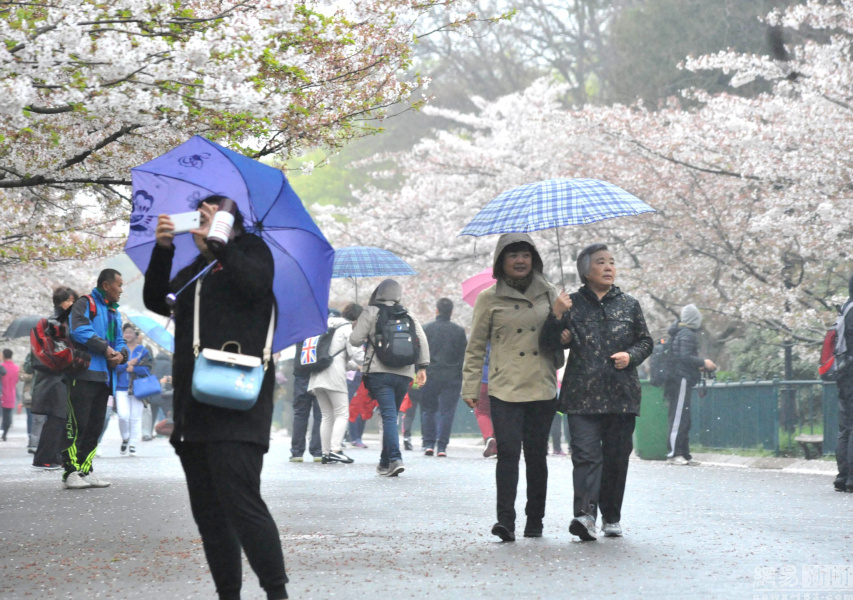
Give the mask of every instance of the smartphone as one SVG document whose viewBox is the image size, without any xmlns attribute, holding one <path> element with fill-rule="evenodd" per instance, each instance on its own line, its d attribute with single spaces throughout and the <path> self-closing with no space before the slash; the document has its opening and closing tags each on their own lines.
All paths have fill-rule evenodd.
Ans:
<svg viewBox="0 0 853 600">
<path fill-rule="evenodd" d="M 168 215 L 174 226 L 173 234 L 178 234 L 187 232 L 193 229 L 198 229 L 200 226 L 200 213 L 198 210 L 170 215 Z"/>
</svg>

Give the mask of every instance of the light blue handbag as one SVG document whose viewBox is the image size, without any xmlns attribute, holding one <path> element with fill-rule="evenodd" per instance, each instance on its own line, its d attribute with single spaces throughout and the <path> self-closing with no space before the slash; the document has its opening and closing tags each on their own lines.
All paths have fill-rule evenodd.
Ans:
<svg viewBox="0 0 853 600">
<path fill-rule="evenodd" d="M 275 307 L 272 313 L 265 346 L 262 358 L 243 354 L 240 344 L 234 341 L 225 342 L 220 350 L 200 348 L 199 323 L 199 312 L 201 280 L 196 283 L 196 294 L 194 312 L 194 334 L 193 347 L 196 358 L 192 383 L 192 396 L 199 402 L 217 407 L 243 411 L 251 409 L 255 405 L 263 382 L 264 374 L 270 361 L 275 318 Z M 229 352 L 224 349 L 230 346 L 236 346 L 237 352 Z"/>
</svg>

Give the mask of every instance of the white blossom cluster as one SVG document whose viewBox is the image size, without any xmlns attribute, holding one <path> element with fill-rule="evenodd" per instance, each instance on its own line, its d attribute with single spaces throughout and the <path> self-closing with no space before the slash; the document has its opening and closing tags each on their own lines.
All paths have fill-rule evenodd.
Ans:
<svg viewBox="0 0 853 600">
<path fill-rule="evenodd" d="M 457 134 L 445 133 L 422 141 L 412 152 L 395 157 L 406 184 L 394 193 L 371 188 L 359 191 L 360 205 L 339 211 L 346 218 L 325 220 L 336 243 L 378 245 L 398 252 L 421 274 L 404 282 L 426 315 L 439 295 L 460 298 L 460 281 L 488 266 L 496 237 L 456 237 L 461 228 L 492 198 L 512 187 L 551 177 L 588 177 L 612 181 L 655 207 L 658 213 L 560 229 L 564 271 L 572 275 L 574 255 L 586 244 L 602 241 L 615 248 L 623 289 L 639 297 L 657 326 L 665 326 L 685 303 L 695 303 L 713 320 L 756 324 L 803 341 L 818 341 L 835 315 L 833 305 L 846 297 L 851 266 L 851 200 L 853 183 L 853 61 L 848 47 L 853 35 L 853 1 L 828 6 L 813 2 L 770 17 L 790 27 L 805 26 L 832 31 L 828 42 L 809 41 L 790 49 L 791 60 L 782 64 L 768 57 L 726 53 L 687 60 L 688 69 L 723 69 L 742 77 L 761 77 L 773 83 L 773 91 L 751 98 L 688 92 L 694 102 L 683 104 L 676 98 L 660 111 L 618 106 L 564 110 L 557 102 L 561 88 L 541 80 L 525 91 L 491 103 L 479 101 L 476 115 L 451 115 L 463 126 Z M 533 236 L 541 246 L 550 280 L 559 281 L 555 231 L 545 231 Z"/>
</svg>

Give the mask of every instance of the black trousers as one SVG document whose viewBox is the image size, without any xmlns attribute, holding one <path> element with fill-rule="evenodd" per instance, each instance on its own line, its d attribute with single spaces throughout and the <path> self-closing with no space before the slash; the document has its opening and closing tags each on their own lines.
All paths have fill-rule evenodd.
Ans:
<svg viewBox="0 0 853 600">
<path fill-rule="evenodd" d="M 548 475 L 547 460 L 548 437 L 557 406 L 556 398 L 552 400 L 524 402 L 506 402 L 490 395 L 491 416 L 498 449 L 496 471 L 497 503 L 497 521 L 507 527 L 510 531 L 514 531 L 516 515 L 515 504 L 519 474 L 519 460 L 523 449 L 525 459 L 527 486 L 527 502 L 525 511 L 528 521 L 541 521 L 545 514 Z"/>
<path fill-rule="evenodd" d="M 291 450 L 291 456 L 303 457 L 306 447 L 306 439 L 309 417 L 313 417 L 313 421 L 309 446 L 309 453 L 316 458 L 322 455 L 320 428 L 322 417 L 318 401 L 314 395 L 307 391 L 310 375 L 295 375 L 294 382 L 293 419 Z"/>
<path fill-rule="evenodd" d="M 570 414 L 568 418 L 571 438 L 574 496 L 573 508 L 575 517 L 588 515 L 596 519 L 600 508 L 603 521 L 610 523 L 620 522 L 622 505 L 630 455 L 633 448 L 632 438 L 636 417 L 630 414 L 598 414 L 588 415 Z"/>
<path fill-rule="evenodd" d="M 3 407 L 2 410 L 2 424 L 0 424 L 0 429 L 2 429 L 2 438 L 5 442 L 8 430 L 11 428 L 12 422 L 12 417 L 14 408 L 7 408 Z"/>
<path fill-rule="evenodd" d="M 38 445 L 33 458 L 33 465 L 37 466 L 56 463 L 63 449 L 63 442 L 65 438 L 66 419 L 47 414 L 39 439 Z"/>
<path fill-rule="evenodd" d="M 220 600 L 239 600 L 242 581 L 242 549 L 270 600 L 288 598 L 284 587 L 288 581 L 277 527 L 260 493 L 264 448 L 257 444 L 237 442 L 184 443 L 180 445 L 178 452 L 186 477 L 192 513 L 201 535 L 205 553 Z"/>
<path fill-rule="evenodd" d="M 835 480 L 836 485 L 853 487 L 853 376 L 846 375 L 838 380 L 839 401 L 838 406 L 838 426 L 839 430 L 837 439 L 836 454 L 838 473 Z"/>
<path fill-rule="evenodd" d="M 69 392 L 69 402 L 63 452 L 64 479 L 71 473 L 77 471 L 87 474 L 93 471 L 92 462 L 104 424 L 108 400 L 111 390 L 107 383 L 81 380 L 73 380 L 68 384 Z"/>
<path fill-rule="evenodd" d="M 692 458 L 689 448 L 689 433 L 691 426 L 691 405 L 692 387 L 685 378 L 669 379 L 664 386 L 664 397 L 668 403 L 669 428 L 668 441 L 668 457 L 681 456 L 688 460 Z"/>
</svg>

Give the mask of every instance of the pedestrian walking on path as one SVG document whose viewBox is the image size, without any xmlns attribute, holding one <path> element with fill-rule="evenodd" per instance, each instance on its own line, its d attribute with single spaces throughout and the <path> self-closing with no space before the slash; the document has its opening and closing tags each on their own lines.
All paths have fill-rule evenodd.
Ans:
<svg viewBox="0 0 853 600">
<path fill-rule="evenodd" d="M 314 394 L 320 406 L 322 417 L 320 431 L 322 450 L 322 464 L 344 463 L 349 464 L 355 461 L 344 453 L 342 447 L 343 439 L 347 429 L 349 417 L 349 398 L 347 386 L 347 365 L 356 368 L 362 364 L 364 352 L 361 346 L 355 347 L 349 344 L 349 338 L 353 328 L 351 321 L 330 313 L 328 320 L 328 327 L 333 330 L 332 340 L 327 350 L 332 360 L 328 367 L 320 371 L 312 373 L 309 380 L 308 391 Z"/>
<path fill-rule="evenodd" d="M 427 381 L 426 370 L 430 362 L 429 346 L 421 324 L 402 305 L 402 288 L 396 280 L 386 279 L 378 285 L 371 296 L 367 308 L 361 313 L 350 337 L 350 344 L 356 347 L 368 342 L 364 360 L 364 384 L 370 394 L 378 403 L 383 425 L 382 448 L 377 474 L 394 478 L 404 471 L 397 427 L 398 413 L 415 375 L 419 386 L 425 385 Z"/>
<path fill-rule="evenodd" d="M 149 376 L 153 365 L 153 360 L 147 348 L 138 343 L 138 333 L 134 325 L 130 323 L 124 323 L 122 333 L 128 349 L 129 357 L 127 363 L 116 368 L 117 384 L 115 398 L 122 441 L 120 451 L 123 456 L 129 452 L 131 456 L 136 455 L 136 443 L 141 439 L 141 424 L 144 402 L 133 394 L 132 385 L 134 379 Z"/>
<path fill-rule="evenodd" d="M 695 466 L 700 463 L 693 460 L 689 447 L 689 433 L 691 425 L 691 402 L 692 388 L 701 380 L 701 371 L 713 372 L 717 366 L 709 359 L 703 359 L 699 357 L 696 331 L 701 327 L 702 316 L 697 307 L 691 303 L 682 308 L 679 320 L 670 327 L 669 332 L 671 348 L 670 353 L 669 374 L 664 385 L 664 396 L 668 403 L 669 422 L 668 452 L 667 457 L 670 464 L 682 466 Z"/>
<path fill-rule="evenodd" d="M 492 423 L 497 444 L 496 487 L 497 520 L 491 532 L 504 541 L 515 541 L 516 501 L 521 451 L 523 447 L 526 467 L 527 491 L 525 537 L 542 537 L 546 502 L 548 474 L 547 460 L 548 436 L 556 409 L 557 399 L 556 371 L 559 367 L 557 353 L 540 351 L 540 333 L 557 295 L 555 288 L 544 277 L 542 260 L 529 235 L 517 233 L 501 235 L 494 251 L 493 272 L 496 284 L 480 293 L 475 303 L 470 338 L 467 346 L 463 370 L 463 399 L 472 409 L 478 404 L 487 350 L 489 344 L 488 390 Z"/>
<path fill-rule="evenodd" d="M 239 599 L 242 585 L 242 551 L 247 558 L 269 600 L 287 599 L 285 567 L 278 528 L 262 498 L 260 486 L 263 459 L 269 448 L 273 409 L 274 367 L 267 365 L 256 403 L 248 410 L 233 410 L 202 403 L 193 397 L 193 376 L 195 368 L 194 335 L 194 315 L 197 308 L 200 348 L 221 349 L 226 342 L 239 344 L 241 354 L 257 357 L 263 356 L 276 298 L 273 293 L 274 261 L 270 249 L 261 238 L 244 230 L 242 213 L 237 211 L 228 243 L 209 246 L 206 241 L 213 215 L 226 198 L 214 195 L 199 202 L 201 227 L 191 232 L 200 254 L 170 281 L 174 254 L 174 225 L 167 215 L 159 215 L 155 233 L 156 240 L 146 272 L 143 294 L 146 307 L 160 315 L 169 315 L 172 307 L 166 301 L 167 294 L 174 294 L 212 263 L 218 263 L 201 279 L 198 301 L 193 293 L 177 294 L 174 308 L 175 328 L 175 350 L 173 358 L 173 412 L 174 426 L 170 441 L 179 456 L 186 478 L 192 513 L 199 530 L 208 563 L 220 600 Z M 277 315 L 284 320 L 296 315 Z"/>
<path fill-rule="evenodd" d="M 80 297 L 74 302 L 69 319 L 70 336 L 76 346 L 91 355 L 91 362 L 88 370 L 77 374 L 68 382 L 69 392 L 69 406 L 63 455 L 64 469 L 63 481 L 66 488 L 75 489 L 94 487 L 108 487 L 111 483 L 101 479 L 94 474 L 93 462 L 107 413 L 107 403 L 110 396 L 114 396 L 116 388 L 115 368 L 128 360 L 127 346 L 121 335 L 121 317 L 118 311 L 118 302 L 122 294 L 123 282 L 121 274 L 113 269 L 105 269 L 99 274 L 96 287 L 89 296 Z"/>
<path fill-rule="evenodd" d="M 450 320 L 453 312 L 453 303 L 448 297 L 437 300 L 435 320 L 425 325 L 424 330 L 430 349 L 430 364 L 427 374 L 427 384 L 420 390 L 421 424 L 424 452 L 428 456 L 446 457 L 448 444 L 462 385 L 462 369 L 467 342 L 464 329 Z"/>
<path fill-rule="evenodd" d="M 578 274 L 584 285 L 574 294 L 561 293 L 543 329 L 543 346 L 552 349 L 570 348 L 570 352 L 560 392 L 561 410 L 568 413 L 573 464 L 574 516 L 569 531 L 586 542 L 597 538 L 596 522 L 599 509 L 602 515 L 602 530 L 606 536 L 622 536 L 621 510 L 636 417 L 639 413 L 641 390 L 636 368 L 651 354 L 653 346 L 639 302 L 615 286 L 616 270 L 614 258 L 605 244 L 594 244 L 583 249 L 577 259 Z"/>
</svg>

